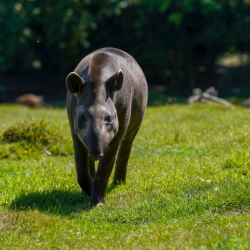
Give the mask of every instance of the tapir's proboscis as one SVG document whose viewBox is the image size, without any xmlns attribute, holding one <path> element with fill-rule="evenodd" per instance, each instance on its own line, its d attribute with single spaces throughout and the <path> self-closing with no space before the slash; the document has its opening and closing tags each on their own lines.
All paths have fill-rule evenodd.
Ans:
<svg viewBox="0 0 250 250">
<path fill-rule="evenodd" d="M 84 194 L 89 195 L 91 206 L 103 204 L 108 181 L 115 163 L 115 170 L 113 183 L 118 184 L 125 181 L 129 158 L 131 151 L 133 142 L 141 124 L 146 109 L 148 93 L 147 84 L 144 74 L 134 58 L 125 52 L 114 48 L 103 48 L 92 53 L 83 58 L 74 71 L 67 76 L 66 85 L 68 90 L 67 97 L 67 108 L 73 143 L 78 182 Z M 95 161 L 99 161 L 97 169 L 95 171 Z"/>
</svg>

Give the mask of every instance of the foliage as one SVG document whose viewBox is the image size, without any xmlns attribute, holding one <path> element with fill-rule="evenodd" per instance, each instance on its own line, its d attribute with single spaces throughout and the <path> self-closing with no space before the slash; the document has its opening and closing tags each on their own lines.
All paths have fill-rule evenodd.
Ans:
<svg viewBox="0 0 250 250">
<path fill-rule="evenodd" d="M 5 249 L 106 249 L 245 249 L 249 249 L 250 218 L 249 214 L 250 158 L 249 149 L 250 143 L 249 110 L 238 107 L 233 109 L 215 104 L 198 104 L 193 106 L 177 105 L 148 108 L 140 130 L 135 141 L 129 165 L 127 183 L 116 188 L 111 185 L 111 177 L 106 196 L 106 205 L 89 210 L 89 199 L 81 195 L 81 191 L 77 183 L 73 155 L 67 156 L 41 154 L 40 150 L 36 147 L 28 157 L 23 156 L 15 161 L 11 157 L 1 160 L 0 179 L 0 248 Z M 2 122 L 0 133 L 4 132 L 6 128 L 27 116 L 40 120 L 43 116 L 44 121 L 56 123 L 59 131 L 66 139 L 58 143 L 61 147 L 65 144 L 72 149 L 69 126 L 65 109 L 33 110 L 15 106 L 11 107 L 7 106 L 0 106 L 0 118 Z"/>
<path fill-rule="evenodd" d="M 142 67 L 149 81 L 153 83 L 158 82 L 167 82 L 171 89 L 179 86 L 191 88 L 215 75 L 215 60 L 226 52 L 230 54 L 239 53 L 249 53 L 250 14 L 250 6 L 249 1 L 237 0 L 226 1 L 218 0 L 179 0 L 175 1 L 169 0 L 127 0 L 123 1 L 109 0 L 81 1 L 77 0 L 73 1 L 66 0 L 58 1 L 51 0 L 41 1 L 8 0 L 0 3 L 0 29 L 4 32 L 0 32 L 0 69 L 2 73 L 19 73 L 39 71 L 43 73 L 70 72 L 82 58 L 90 52 L 101 47 L 116 47 L 124 50 L 133 55 Z"/>
</svg>

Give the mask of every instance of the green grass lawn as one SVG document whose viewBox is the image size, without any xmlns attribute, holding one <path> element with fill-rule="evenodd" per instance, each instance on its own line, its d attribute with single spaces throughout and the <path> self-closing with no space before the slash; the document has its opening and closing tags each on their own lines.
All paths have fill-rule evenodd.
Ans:
<svg viewBox="0 0 250 250">
<path fill-rule="evenodd" d="M 89 210 L 89 199 L 81 195 L 81 191 L 77 183 L 73 155 L 73 148 L 65 109 L 44 109 L 36 110 L 15 106 L 0 106 L 0 156 L 1 160 L 0 177 L 0 249 L 177 249 L 250 249 L 250 151 L 250 111 L 239 107 L 232 108 L 211 104 L 198 104 L 193 106 L 179 105 L 156 107 L 149 107 L 139 133 L 135 141 L 130 161 L 126 185 L 121 185 L 113 189 L 111 176 L 106 196 L 106 205 Z"/>
</svg>

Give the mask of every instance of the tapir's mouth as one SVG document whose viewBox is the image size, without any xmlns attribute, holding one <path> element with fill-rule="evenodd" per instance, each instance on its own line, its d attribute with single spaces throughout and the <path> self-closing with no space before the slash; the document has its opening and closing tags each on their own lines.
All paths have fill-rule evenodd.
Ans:
<svg viewBox="0 0 250 250">
<path fill-rule="evenodd" d="M 92 159 L 91 160 L 97 161 L 101 159 L 101 157 L 102 159 L 104 155 L 103 154 L 101 155 L 97 156 L 99 155 L 90 155 L 88 156 Z"/>
</svg>

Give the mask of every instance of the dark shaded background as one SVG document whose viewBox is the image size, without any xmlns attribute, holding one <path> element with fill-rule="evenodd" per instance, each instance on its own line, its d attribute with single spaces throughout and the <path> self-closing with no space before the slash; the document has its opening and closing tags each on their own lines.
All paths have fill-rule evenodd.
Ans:
<svg viewBox="0 0 250 250">
<path fill-rule="evenodd" d="M 102 47 L 114 47 L 124 50 L 132 55 L 143 69 L 151 89 L 170 95 L 185 97 L 191 94 L 193 87 L 200 87 L 204 89 L 213 85 L 219 90 L 219 94 L 227 96 L 238 95 L 247 97 L 250 92 L 249 56 L 250 50 L 250 0 L 143 0 L 129 0 L 125 1 L 107 0 L 48 0 L 44 1 L 32 0 L 5 0 L 0 3 L 0 102 L 12 102 L 19 95 L 31 92 L 45 97 L 45 101 L 64 99 L 66 91 L 65 80 L 68 73 L 72 71 L 83 57 L 89 53 Z"/>
</svg>

